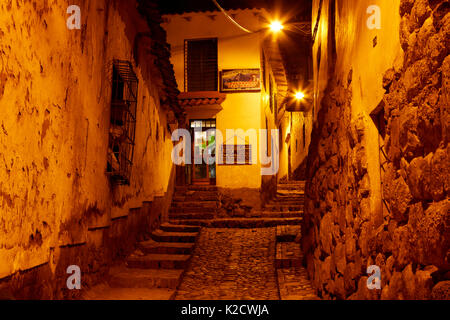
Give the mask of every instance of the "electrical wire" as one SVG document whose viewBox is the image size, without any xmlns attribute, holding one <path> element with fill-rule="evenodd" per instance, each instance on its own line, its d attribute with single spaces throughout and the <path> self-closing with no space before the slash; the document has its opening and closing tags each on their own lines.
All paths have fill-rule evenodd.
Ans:
<svg viewBox="0 0 450 320">
<path fill-rule="evenodd" d="M 290 31 L 292 31 L 305 35 L 310 36 L 311 34 L 310 28 L 310 24 L 308 23 L 293 23 L 292 25 L 293 29 Z M 220 5 L 216 0 L 212 0 L 212 1 L 216 6 L 225 16 L 228 19 L 239 28 L 245 32 L 248 33 L 255 33 L 259 31 L 253 31 L 249 30 L 242 26 L 229 15 Z M 315 33 L 317 33 L 318 21 L 316 23 L 315 29 Z M 322 5 L 323 4 L 320 4 L 319 15 L 320 18 L 320 13 Z M 315 38 L 315 34 L 314 33 L 313 38 Z"/>
<path fill-rule="evenodd" d="M 234 24 L 238 27 L 245 32 L 250 33 L 254 33 L 254 32 L 249 30 L 242 26 L 237 22 L 230 16 L 227 13 L 219 4 L 216 0 L 212 0 L 213 2 L 222 13 Z"/>
</svg>

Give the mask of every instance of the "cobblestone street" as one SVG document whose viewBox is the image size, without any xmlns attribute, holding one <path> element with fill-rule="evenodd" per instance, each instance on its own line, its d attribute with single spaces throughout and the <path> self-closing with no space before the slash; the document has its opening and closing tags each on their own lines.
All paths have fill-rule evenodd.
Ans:
<svg viewBox="0 0 450 320">
<path fill-rule="evenodd" d="M 191 264 L 184 277 L 175 298 L 180 300 L 189 299 L 198 299 L 202 300 L 213 299 L 222 299 L 250 300 L 259 299 L 276 300 L 280 298 L 277 282 L 275 266 L 275 228 L 241 229 L 207 228 L 203 228 L 192 258 Z"/>
</svg>

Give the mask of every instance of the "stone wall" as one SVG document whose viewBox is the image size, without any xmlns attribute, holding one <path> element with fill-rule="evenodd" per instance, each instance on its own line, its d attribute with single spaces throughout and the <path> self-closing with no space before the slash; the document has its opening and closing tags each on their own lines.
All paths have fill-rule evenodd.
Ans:
<svg viewBox="0 0 450 320">
<path fill-rule="evenodd" d="M 385 93 L 379 106 L 372 116 L 381 118 L 379 142 L 384 151 L 374 155 L 368 148 L 368 117 L 353 106 L 352 70 L 344 78 L 332 74 L 322 100 L 314 128 L 308 157 L 305 212 L 302 245 L 309 275 L 321 297 L 331 299 L 449 299 L 450 271 L 450 205 L 448 196 L 450 176 L 449 167 L 449 136 L 450 58 L 450 18 L 448 1 L 402 0 L 400 4 L 400 42 L 404 53 L 402 62 L 385 72 L 383 82 Z M 381 173 L 383 210 L 379 213 L 370 201 L 374 188 L 368 170 L 368 161 L 379 156 L 382 164 Z M 366 285 L 368 277 L 366 269 L 370 264 L 381 267 L 381 290 L 369 290 Z"/>
<path fill-rule="evenodd" d="M 82 288 L 102 279 L 111 261 L 128 253 L 137 239 L 141 238 L 165 217 L 170 201 L 174 178 L 171 156 L 172 144 L 168 127 L 170 109 L 163 102 L 169 100 L 169 92 L 177 92 L 176 83 L 172 91 L 166 86 L 170 79 L 162 76 L 163 62 L 170 66 L 168 55 L 157 56 L 158 48 L 165 48 L 165 35 L 159 25 L 157 13 L 151 11 L 151 6 L 138 13 L 136 1 L 98 1 L 81 0 L 70 3 L 81 7 L 81 30 L 69 30 L 66 26 L 68 2 L 62 1 L 2 1 L 0 5 L 0 277 L 0 291 L 5 290 L 5 295 L 20 298 L 70 298 L 79 294 L 77 290 L 69 291 L 65 286 L 68 265 L 80 265 L 82 273 Z M 106 173 L 110 112 L 112 59 L 130 60 L 139 81 L 134 154 L 130 185 L 120 186 L 112 184 Z M 147 5 L 150 1 L 140 1 L 140 5 Z"/>
</svg>

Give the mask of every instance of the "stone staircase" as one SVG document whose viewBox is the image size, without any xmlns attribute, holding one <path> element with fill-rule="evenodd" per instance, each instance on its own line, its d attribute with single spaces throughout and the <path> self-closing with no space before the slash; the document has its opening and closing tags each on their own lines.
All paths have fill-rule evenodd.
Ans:
<svg viewBox="0 0 450 320">
<path fill-rule="evenodd" d="M 276 252 L 275 263 L 277 271 L 278 283 L 279 291 L 281 300 L 315 300 L 319 299 L 308 278 L 307 272 L 302 264 L 303 256 L 299 241 L 298 242 L 301 232 L 301 226 L 287 225 L 281 225 L 277 227 L 276 238 Z"/>
<path fill-rule="evenodd" d="M 204 226 L 221 228 L 232 227 L 248 228 L 269 227 L 280 225 L 296 225 L 300 224 L 303 214 L 304 192 L 305 181 L 288 181 L 277 184 L 277 195 L 267 203 L 261 211 L 252 213 L 249 217 L 216 218 L 220 205 L 220 196 L 216 186 L 204 185 L 206 186 L 197 185 L 185 186 L 176 188 L 169 214 L 169 223 L 176 224 Z"/>
<path fill-rule="evenodd" d="M 87 291 L 84 295 L 84 299 L 97 300 L 165 300 L 172 299 L 179 284 L 182 276 L 189 263 L 200 228 L 196 226 L 180 225 L 174 225 L 166 223 L 152 233 L 150 239 L 139 243 L 136 250 L 128 257 L 124 263 L 111 268 L 107 282 L 94 287 Z"/>
<path fill-rule="evenodd" d="M 301 226 L 297 225 L 278 225 L 276 231 L 276 252 L 275 263 L 277 270 L 278 284 L 281 300 L 314 300 L 319 299 L 316 294 L 308 277 L 306 269 L 302 266 L 303 256 L 300 244 Z M 303 214 L 304 204 L 304 195 L 305 185 L 304 181 L 288 181 L 290 182 L 279 183 L 277 187 L 277 196 L 264 208 L 270 210 L 275 215 L 285 216 L 288 214 L 301 219 Z"/>
<path fill-rule="evenodd" d="M 204 185 L 191 185 L 189 186 L 179 186 L 175 187 L 175 191 L 169 211 L 169 220 L 174 221 L 178 224 L 200 225 L 196 221 L 208 220 L 215 218 L 216 213 L 220 205 L 218 190 L 216 186 Z"/>
<path fill-rule="evenodd" d="M 281 182 L 277 184 L 277 192 L 275 197 L 266 203 L 261 212 L 256 212 L 253 217 L 268 218 L 275 218 L 282 219 L 286 222 L 283 224 L 299 224 L 303 216 L 304 196 L 304 191 L 305 185 L 304 181 L 290 181 L 286 182 Z"/>
</svg>

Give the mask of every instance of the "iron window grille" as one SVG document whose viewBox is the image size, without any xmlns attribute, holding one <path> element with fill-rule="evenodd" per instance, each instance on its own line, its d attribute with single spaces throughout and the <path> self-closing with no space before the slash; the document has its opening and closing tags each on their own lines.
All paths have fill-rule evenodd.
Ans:
<svg viewBox="0 0 450 320">
<path fill-rule="evenodd" d="M 115 60 L 113 62 L 112 86 L 111 109 L 108 150 L 107 172 L 114 183 L 122 185 L 130 185 L 131 170 L 133 163 L 133 158 L 135 142 L 136 116 L 138 85 L 138 80 L 129 61 Z"/>
</svg>

